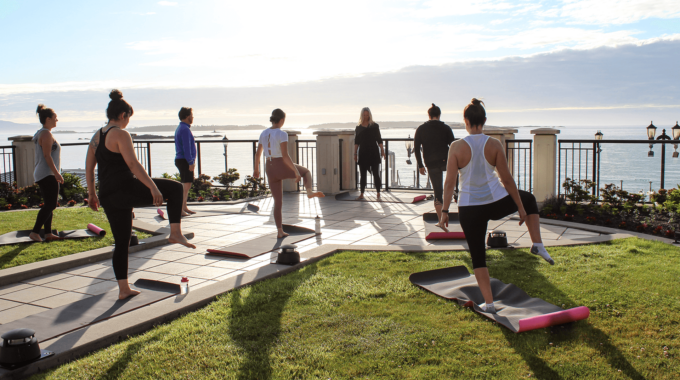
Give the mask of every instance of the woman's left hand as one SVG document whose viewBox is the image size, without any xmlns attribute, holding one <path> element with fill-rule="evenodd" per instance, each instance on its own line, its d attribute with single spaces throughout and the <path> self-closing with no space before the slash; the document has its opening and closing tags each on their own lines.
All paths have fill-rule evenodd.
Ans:
<svg viewBox="0 0 680 380">
<path fill-rule="evenodd" d="M 384 150 L 382 151 L 381 152 L 382 159 L 386 159 L 385 151 Z"/>
<path fill-rule="evenodd" d="M 519 218 L 520 219 L 519 223 L 520 227 L 526 221 L 527 215 L 527 214 L 523 207 L 522 209 L 518 210 Z"/>
</svg>

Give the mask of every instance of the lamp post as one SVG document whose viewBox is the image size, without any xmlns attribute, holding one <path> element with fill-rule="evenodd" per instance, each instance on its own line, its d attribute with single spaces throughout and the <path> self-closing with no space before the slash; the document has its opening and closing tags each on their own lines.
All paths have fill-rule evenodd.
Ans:
<svg viewBox="0 0 680 380">
<path fill-rule="evenodd" d="M 680 140 L 680 126 L 677 121 L 676 122 L 675 126 L 672 127 L 672 132 L 673 140 Z M 679 154 L 677 150 L 679 144 L 675 143 L 673 145 L 675 150 L 673 153 L 672 157 L 674 158 L 678 158 Z"/>
<path fill-rule="evenodd" d="M 653 124 L 653 122 L 650 122 L 650 125 L 646 128 L 647 132 L 648 139 L 650 140 L 654 140 L 657 128 Z M 648 157 L 654 157 L 654 153 L 652 150 L 653 146 L 650 142 L 649 146 L 650 150 L 648 153 Z"/>
<path fill-rule="evenodd" d="M 665 144 L 661 144 L 661 175 L 660 188 L 663 189 L 665 184 Z M 653 141 L 656 133 L 657 128 L 651 122 L 647 129 L 647 135 L 650 141 Z M 655 139 L 658 141 L 671 140 L 671 138 L 666 134 L 666 130 L 664 128 L 661 135 Z M 655 157 L 652 149 L 653 144 L 650 143 L 650 150 L 647 157 Z"/>
<path fill-rule="evenodd" d="M 410 133 L 408 137 L 409 140 L 405 142 L 405 146 L 407 151 L 408 158 L 406 161 L 407 164 L 410 165 L 412 164 L 412 160 L 411 162 L 410 158 L 413 151 L 413 144 L 411 140 Z"/>
<path fill-rule="evenodd" d="M 225 134 L 222 140 L 224 149 L 224 153 L 223 154 L 225 158 L 225 173 L 227 173 L 229 172 L 228 165 L 227 152 L 227 148 L 228 142 L 227 144 L 228 139 Z"/>
</svg>

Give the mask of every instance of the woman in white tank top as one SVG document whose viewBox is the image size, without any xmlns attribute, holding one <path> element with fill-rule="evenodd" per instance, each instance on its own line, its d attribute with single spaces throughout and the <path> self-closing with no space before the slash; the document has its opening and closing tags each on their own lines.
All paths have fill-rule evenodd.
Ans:
<svg viewBox="0 0 680 380">
<path fill-rule="evenodd" d="M 324 197 L 323 192 L 314 192 L 311 172 L 307 169 L 294 163 L 291 159 L 288 153 L 288 134 L 280 129 L 285 123 L 285 113 L 280 109 L 275 109 L 272 113 L 270 120 L 272 127 L 263 131 L 260 136 L 255 161 L 253 177 L 260 178 L 260 163 L 263 152 L 264 154 L 266 163 L 265 168 L 272 196 L 274 199 L 274 217 L 278 232 L 277 238 L 283 238 L 289 235 L 283 231 L 282 216 L 283 186 L 283 180 L 288 179 L 295 179 L 296 183 L 303 179 L 308 198 L 320 197 Z"/>
<path fill-rule="evenodd" d="M 519 226 L 526 222 L 533 244 L 530 252 L 542 257 L 552 265 L 554 262 L 542 244 L 537 203 L 535 197 L 530 193 L 518 190 L 507 164 L 503 147 L 499 141 L 483 134 L 483 127 L 486 121 L 486 113 L 482 102 L 474 98 L 465 108 L 464 117 L 468 136 L 452 144 L 449 150 L 446 181 L 444 187 L 443 207 L 440 225 L 443 229 L 448 226 L 449 217 L 448 212 L 456 181 L 456 174 L 460 171 L 459 218 L 468 243 L 475 275 L 485 302 L 477 306 L 481 312 L 495 313 L 489 274 L 485 258 L 485 237 L 489 220 L 498 220 L 517 212 L 520 218 Z"/>
</svg>

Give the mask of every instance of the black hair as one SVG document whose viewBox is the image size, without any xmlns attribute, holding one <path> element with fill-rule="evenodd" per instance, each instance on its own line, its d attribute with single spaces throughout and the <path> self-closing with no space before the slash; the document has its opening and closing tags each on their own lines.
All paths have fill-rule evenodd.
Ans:
<svg viewBox="0 0 680 380">
<path fill-rule="evenodd" d="M 286 115 L 285 112 L 280 109 L 276 108 L 278 109 L 273 110 L 270 118 L 270 122 L 274 123 L 278 123 L 280 120 L 285 119 Z"/>
<path fill-rule="evenodd" d="M 43 125 L 45 124 L 47 118 L 50 118 L 55 116 L 56 115 L 53 109 L 49 108 L 48 108 L 43 104 L 39 104 L 37 108 L 36 113 L 38 115 L 40 123 Z"/>
<path fill-rule="evenodd" d="M 476 98 L 472 98 L 471 102 L 465 107 L 464 112 L 464 118 L 469 120 L 471 126 L 483 126 L 486 121 L 486 115 L 484 102 Z"/>
<path fill-rule="evenodd" d="M 428 114 L 431 118 L 434 117 L 440 117 L 441 115 L 441 109 L 433 103 L 432 102 L 432 107 L 428 109 Z"/>
<path fill-rule="evenodd" d="M 110 92 L 109 96 L 111 100 L 108 105 L 106 112 L 109 120 L 117 120 L 121 113 L 125 113 L 129 117 L 133 115 L 134 111 L 131 105 L 123 99 L 123 95 L 122 92 L 116 89 L 114 89 Z"/>
<path fill-rule="evenodd" d="M 178 115 L 180 120 L 183 120 L 190 116 L 192 113 L 192 108 L 188 107 L 182 107 L 180 110 Z"/>
</svg>

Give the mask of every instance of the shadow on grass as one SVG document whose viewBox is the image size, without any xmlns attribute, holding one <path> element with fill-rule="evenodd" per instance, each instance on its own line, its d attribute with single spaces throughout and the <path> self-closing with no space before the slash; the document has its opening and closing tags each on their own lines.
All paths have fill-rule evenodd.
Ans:
<svg viewBox="0 0 680 380">
<path fill-rule="evenodd" d="M 124 352 L 119 355 L 117 360 L 112 363 L 107 370 L 102 373 L 98 378 L 99 380 L 116 379 L 120 378 L 128 367 L 130 362 L 134 360 L 136 354 L 144 347 L 150 346 L 159 339 L 158 333 L 156 333 L 152 336 L 132 344 L 128 345 Z"/>
<path fill-rule="evenodd" d="M 545 265 L 542 260 L 521 250 L 508 249 L 503 251 L 503 257 L 501 262 L 496 261 L 496 266 L 493 261 L 489 267 L 490 276 L 510 284 L 516 279 L 508 269 L 508 265 L 517 265 L 510 271 L 518 272 L 523 276 L 530 276 L 532 281 L 527 284 L 523 285 L 523 290 L 531 296 L 541 292 L 551 294 L 565 304 L 574 305 L 577 304 L 536 269 L 541 265 Z M 646 379 L 628 361 L 620 351 L 612 344 L 608 335 L 585 320 L 562 326 L 552 326 L 550 342 L 557 343 L 566 342 L 576 339 L 581 335 L 589 337 L 585 341 L 594 351 L 598 351 L 601 357 L 605 358 L 612 368 L 621 370 L 629 379 Z M 538 379 L 561 379 L 560 374 L 552 368 L 546 361 L 539 357 L 539 352 L 550 347 L 547 343 L 540 343 L 542 339 L 535 334 L 530 332 L 517 334 L 499 325 L 500 329 L 511 346 L 524 360 Z M 472 263 L 469 255 L 461 258 L 471 269 Z M 544 348 L 538 347 L 539 343 Z"/>
<path fill-rule="evenodd" d="M 18 255 L 32 244 L 33 243 L 24 243 L 20 244 L 15 248 L 1 255 L 0 256 L 0 268 L 2 268 L 6 265 L 12 262 Z"/>
<path fill-rule="evenodd" d="M 276 282 L 270 281 L 256 284 L 244 289 L 233 290 L 230 295 L 231 312 L 228 318 L 230 336 L 243 352 L 243 358 L 240 365 L 237 377 L 239 379 L 271 379 L 273 370 L 271 355 L 274 347 L 277 343 L 282 327 L 282 317 L 285 306 L 298 287 L 314 275 L 317 271 L 317 264 L 311 264 L 297 271 L 280 278 Z"/>
</svg>

